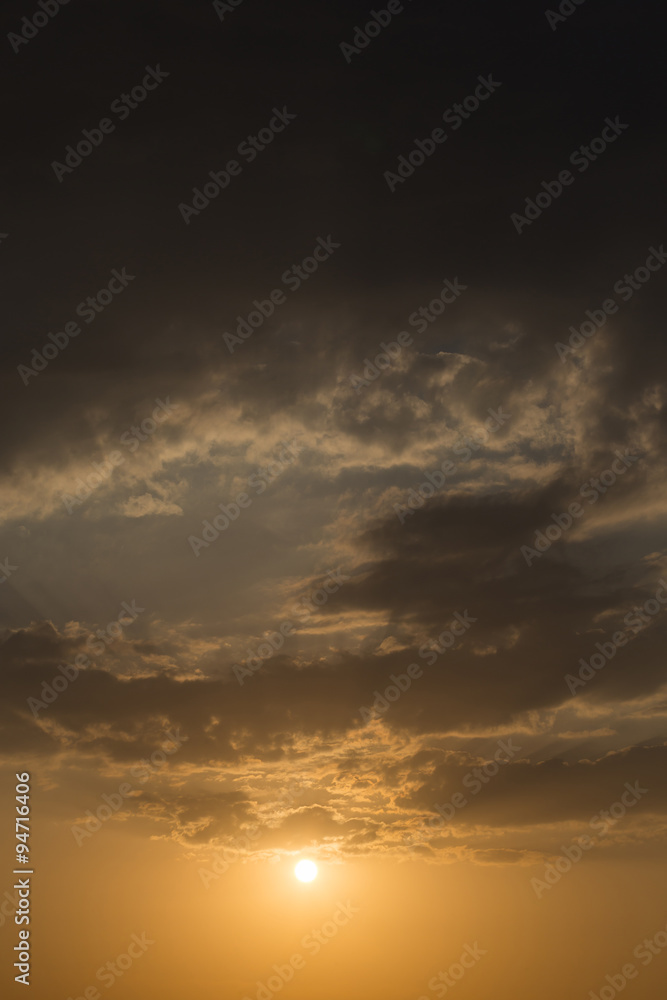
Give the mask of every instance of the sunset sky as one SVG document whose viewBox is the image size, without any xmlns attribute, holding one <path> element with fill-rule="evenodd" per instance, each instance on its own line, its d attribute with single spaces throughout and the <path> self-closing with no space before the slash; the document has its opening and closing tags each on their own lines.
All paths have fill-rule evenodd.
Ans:
<svg viewBox="0 0 667 1000">
<path fill-rule="evenodd" d="M 667 974 L 666 864 L 667 761 L 665 464 L 666 410 L 663 48 L 657 7 L 627 1 L 445 5 L 425 0 L 386 3 L 152 0 L 5 2 L 2 70 L 5 149 L 0 244 L 5 325 L 0 470 L 1 967 L 3 997 L 27 994 L 16 976 L 15 776 L 30 773 L 30 988 L 33 1000 L 183 1000 L 431 1000 L 454 992 L 458 1000 L 659 1000 Z M 319 867 L 313 882 L 298 881 L 293 867 L 306 858 Z"/>
</svg>

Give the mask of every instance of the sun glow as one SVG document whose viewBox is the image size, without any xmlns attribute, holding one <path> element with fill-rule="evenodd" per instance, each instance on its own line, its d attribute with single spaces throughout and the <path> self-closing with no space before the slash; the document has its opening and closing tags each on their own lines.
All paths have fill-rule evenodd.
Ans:
<svg viewBox="0 0 667 1000">
<path fill-rule="evenodd" d="M 302 860 L 297 863 L 294 870 L 297 879 L 303 882 L 309 882 L 315 879 L 318 873 L 318 869 L 314 862 L 307 860 Z"/>
</svg>

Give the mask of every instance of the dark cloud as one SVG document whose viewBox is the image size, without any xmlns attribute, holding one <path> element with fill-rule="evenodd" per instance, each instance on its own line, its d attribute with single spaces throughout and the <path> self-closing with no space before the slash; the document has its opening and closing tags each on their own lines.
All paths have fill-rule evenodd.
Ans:
<svg viewBox="0 0 667 1000">
<path fill-rule="evenodd" d="M 193 845 L 217 842 L 260 821 L 269 847 L 293 850 L 316 841 L 358 852 L 403 844 L 418 815 L 454 787 L 494 733 L 525 733 L 531 742 L 526 760 L 514 761 L 461 814 L 461 827 L 528 827 L 582 820 L 639 777 L 652 788 L 636 814 L 664 811 L 663 747 L 653 745 L 664 714 L 663 619 L 658 614 L 574 696 L 565 681 L 654 593 L 667 568 L 664 528 L 665 350 L 661 321 L 662 272 L 657 272 L 564 364 L 555 349 L 661 241 L 654 214 L 662 184 L 654 95 L 661 44 L 648 15 L 631 21 L 624 2 L 607 4 L 604 25 L 588 5 L 577 10 L 575 30 L 552 32 L 533 3 L 443 17 L 440 5 L 420 1 L 348 65 L 338 48 L 366 12 L 350 2 L 282 7 L 256 0 L 220 23 L 211 4 L 123 2 L 63 11 L 1 71 L 16 101 L 4 117 L 9 147 L 3 250 L 8 338 L 0 410 L 8 434 L 0 447 L 0 555 L 16 567 L 2 586 L 2 752 L 7 760 L 20 751 L 52 769 L 119 774 L 158 748 L 168 726 L 188 734 L 177 759 L 127 806 Z M 154 63 L 170 76 L 59 185 L 50 164 Z M 177 209 L 278 106 L 297 118 L 187 227 Z M 382 176 L 489 72 L 502 86 L 393 195 Z M 519 236 L 509 218 L 601 130 L 608 115 L 630 127 Z M 17 370 L 107 282 L 113 267 L 136 275 L 126 289 L 26 385 Z M 520 552 L 612 462 L 617 450 L 641 457 L 530 567 Z M 222 337 L 283 282 L 282 275 L 329 235 L 341 245 L 231 354 Z M 332 566 L 349 577 L 241 687 L 232 670 L 295 613 L 295 602 L 319 588 Z M 134 598 L 146 610 L 36 717 L 28 704 Z M 271 768 L 302 769 L 310 794 L 267 822 Z M 457 465 L 444 487 L 400 523 L 393 509 L 449 458 Z M 424 671 L 382 714 L 384 728 L 364 723 L 364 714 L 414 662 Z M 190 540 L 249 488 L 253 501 L 195 555 Z M 299 442 L 299 458 L 256 495 L 248 485 L 290 439 Z M 120 438 L 168 397 L 175 413 L 130 452 Z M 413 338 L 391 365 L 363 386 L 350 381 L 404 330 Z M 525 863 L 533 847 L 526 843 L 474 844 L 480 863 Z M 124 460 L 68 513 L 64 500 L 119 448 Z M 433 663 L 427 649 L 459 612 L 476 621 Z M 500 407 L 511 416 L 466 459 L 456 449 Z M 446 279 L 467 287 L 440 315 L 438 297 Z M 9 32 L 26 12 L 12 1 L 4 13 Z M 445 835 L 442 844 L 414 846 L 427 857 L 453 848 Z"/>
</svg>

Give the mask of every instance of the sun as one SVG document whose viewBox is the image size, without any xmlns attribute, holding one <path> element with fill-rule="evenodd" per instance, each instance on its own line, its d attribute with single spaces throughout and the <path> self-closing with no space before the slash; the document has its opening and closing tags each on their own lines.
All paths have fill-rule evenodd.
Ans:
<svg viewBox="0 0 667 1000">
<path fill-rule="evenodd" d="M 318 871 L 316 864 L 309 860 L 301 860 L 296 864 L 294 871 L 297 878 L 298 879 L 303 882 L 310 882 L 316 878 Z"/>
</svg>

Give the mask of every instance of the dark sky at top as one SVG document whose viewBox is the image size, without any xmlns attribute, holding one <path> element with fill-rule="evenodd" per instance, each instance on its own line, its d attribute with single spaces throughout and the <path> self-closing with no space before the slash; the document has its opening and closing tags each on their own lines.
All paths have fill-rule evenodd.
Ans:
<svg viewBox="0 0 667 1000">
<path fill-rule="evenodd" d="M 124 329 L 111 331 L 105 319 L 70 366 L 127 366 L 146 351 L 178 355 L 177 368 L 194 366 L 212 325 L 226 321 L 228 289 L 256 294 L 321 232 L 334 232 L 344 246 L 319 292 L 335 301 L 438 280 L 445 274 L 461 274 L 478 293 L 522 298 L 525 313 L 537 297 L 555 301 L 540 324 L 563 322 L 572 299 L 595 303 L 617 271 L 622 274 L 661 233 L 658 222 L 662 170 L 658 156 L 663 108 L 659 5 L 587 1 L 553 31 L 536 3 L 442 5 L 414 0 L 348 65 L 338 46 L 353 39 L 355 25 L 365 23 L 370 8 L 358 3 L 276 4 L 246 1 L 220 21 L 210 3 L 140 2 L 69 4 L 15 55 L 8 43 L 2 67 L 5 140 L 3 230 L 9 233 L 4 263 L 9 350 L 18 362 L 35 338 L 57 323 L 119 260 L 139 273 Z M 288 130 L 231 185 L 224 197 L 186 228 L 176 208 L 196 186 L 233 156 L 239 141 L 268 123 L 274 104 L 298 115 Z M 606 116 L 617 116 L 630 127 L 545 216 L 519 238 L 508 218 L 567 164 L 570 152 L 601 133 Z M 141 81 L 145 66 L 158 63 L 170 76 L 83 164 L 59 184 L 50 165 L 105 115 L 112 100 Z M 490 74 L 503 85 L 393 196 L 381 175 L 440 123 L 443 111 L 473 92 L 478 76 Z M 12 379 L 2 397 L 7 407 L 35 404 Z M 26 4 L 6 3 L 3 13 L 5 32 L 17 29 Z M 166 326 L 188 327 L 187 344 Z"/>
</svg>

